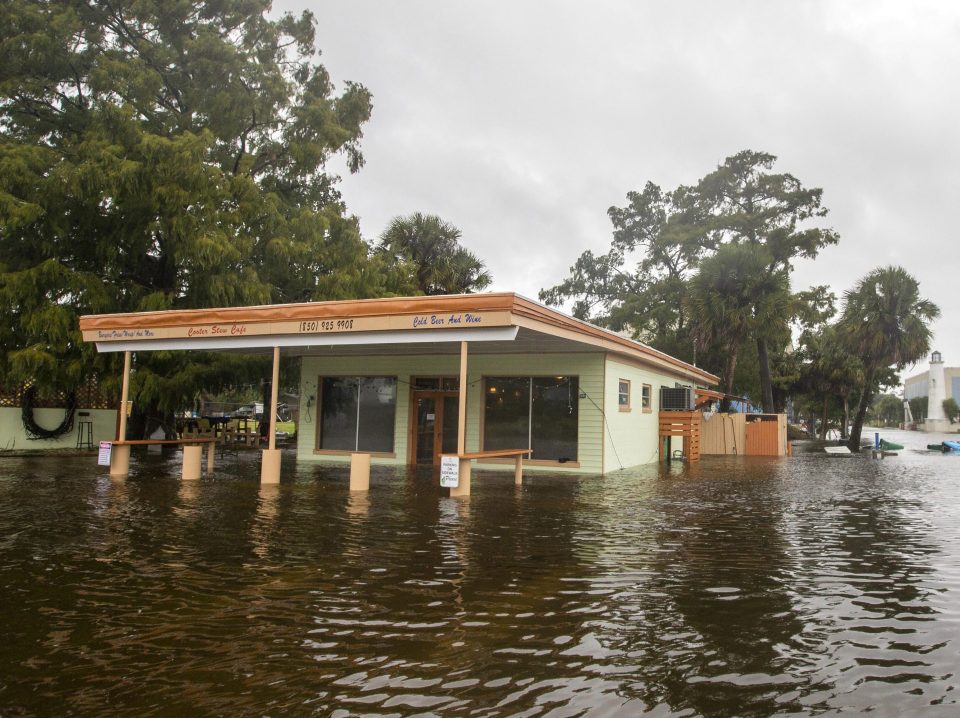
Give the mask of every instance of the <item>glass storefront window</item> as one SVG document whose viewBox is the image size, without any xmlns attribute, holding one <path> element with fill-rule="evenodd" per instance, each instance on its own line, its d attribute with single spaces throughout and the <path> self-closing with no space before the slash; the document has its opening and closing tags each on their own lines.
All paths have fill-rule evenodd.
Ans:
<svg viewBox="0 0 960 718">
<path fill-rule="evenodd" d="M 459 377 L 415 377 L 411 379 L 411 387 L 416 390 L 439 391 L 457 391 L 459 388 Z"/>
<path fill-rule="evenodd" d="M 534 459 L 563 461 L 576 461 L 578 444 L 578 400 L 579 390 L 577 377 L 550 377 L 546 378 L 534 377 L 532 383 L 531 422 L 531 446 Z"/>
<path fill-rule="evenodd" d="M 392 452 L 393 448 L 397 390 L 395 377 L 323 377 L 321 382 L 320 431 L 318 448 L 324 450 Z"/>
<path fill-rule="evenodd" d="M 529 429 L 530 378 L 498 377 L 485 380 L 484 450 L 529 448 Z"/>
<path fill-rule="evenodd" d="M 442 380 L 442 389 L 445 391 L 459 391 L 459 377 L 443 377 Z"/>
<path fill-rule="evenodd" d="M 439 390 L 440 386 L 440 380 L 436 377 L 416 377 L 412 379 L 412 388 L 419 390 Z"/>
<path fill-rule="evenodd" d="M 579 386 L 578 377 L 560 376 L 556 377 L 491 377 L 484 381 L 484 450 L 532 448 L 534 460 L 576 461 L 578 442 L 578 408 Z"/>
</svg>

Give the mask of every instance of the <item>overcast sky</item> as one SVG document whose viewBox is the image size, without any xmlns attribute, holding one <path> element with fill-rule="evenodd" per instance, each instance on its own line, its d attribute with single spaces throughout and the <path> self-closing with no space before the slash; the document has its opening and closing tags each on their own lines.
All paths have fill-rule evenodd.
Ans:
<svg viewBox="0 0 960 718">
<path fill-rule="evenodd" d="M 942 308 L 934 339 L 948 366 L 960 366 L 960 313 L 957 309 L 958 245 L 954 231 L 960 175 L 958 96 L 960 85 L 960 2 L 741 2 L 524 2 L 517 0 L 490 2 L 351 0 L 280 0 L 274 10 L 313 10 L 322 60 L 336 83 L 359 81 L 374 94 L 374 110 L 363 140 L 366 167 L 341 182 L 345 200 L 367 239 L 375 239 L 393 216 L 419 211 L 438 214 L 463 230 L 463 243 L 485 261 L 494 278 L 493 289 L 515 291 L 535 299 L 539 290 L 560 282 L 583 250 L 606 251 L 612 234 L 606 210 L 649 180 L 667 188 L 695 181 L 742 148 L 766 151 L 780 157 L 776 168 L 824 190 L 825 224 L 840 232 L 841 243 L 796 268 L 794 289 L 825 282 L 840 293 L 877 265 L 900 264 L 921 281 L 921 293 Z"/>
</svg>

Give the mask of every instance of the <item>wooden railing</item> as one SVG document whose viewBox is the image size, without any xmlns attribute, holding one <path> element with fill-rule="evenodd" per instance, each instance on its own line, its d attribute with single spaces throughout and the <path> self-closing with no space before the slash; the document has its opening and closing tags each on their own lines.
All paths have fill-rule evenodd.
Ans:
<svg viewBox="0 0 960 718">
<path fill-rule="evenodd" d="M 659 446 L 660 460 L 664 460 L 665 443 L 664 439 L 670 437 L 681 437 L 683 441 L 683 458 L 688 461 L 699 461 L 701 449 L 701 429 L 702 413 L 697 411 L 662 411 L 659 415 Z"/>
</svg>

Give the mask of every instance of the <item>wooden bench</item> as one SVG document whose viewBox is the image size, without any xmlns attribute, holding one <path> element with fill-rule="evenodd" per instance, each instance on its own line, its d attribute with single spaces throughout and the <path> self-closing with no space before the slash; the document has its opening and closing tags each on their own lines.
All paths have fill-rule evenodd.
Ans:
<svg viewBox="0 0 960 718">
<path fill-rule="evenodd" d="M 111 476 L 126 476 L 129 472 L 130 446 L 171 445 L 183 445 L 183 454 L 182 478 L 186 480 L 199 479 L 201 474 L 201 463 L 202 445 L 207 444 L 207 467 L 208 473 L 212 473 L 214 466 L 214 449 L 219 439 L 209 437 L 197 438 L 186 437 L 181 439 L 167 440 L 146 439 L 142 440 L 120 440 L 112 441 L 110 471 Z"/>
<path fill-rule="evenodd" d="M 469 460 L 474 459 L 481 460 L 489 458 L 508 458 L 513 457 L 515 460 L 515 484 L 520 485 L 522 482 L 522 464 L 523 456 L 532 454 L 532 449 L 504 449 L 500 450 L 493 450 L 473 452 L 466 452 L 458 455 L 461 460 Z"/>
</svg>

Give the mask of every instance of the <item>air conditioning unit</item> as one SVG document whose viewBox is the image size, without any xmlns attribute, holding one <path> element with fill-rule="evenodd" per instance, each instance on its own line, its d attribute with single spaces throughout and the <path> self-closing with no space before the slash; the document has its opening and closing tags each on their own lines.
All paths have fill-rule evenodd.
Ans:
<svg viewBox="0 0 960 718">
<path fill-rule="evenodd" d="M 695 408 L 695 394 L 693 388 L 689 387 L 678 387 L 676 388 L 660 387 L 660 411 L 693 411 Z"/>
</svg>

